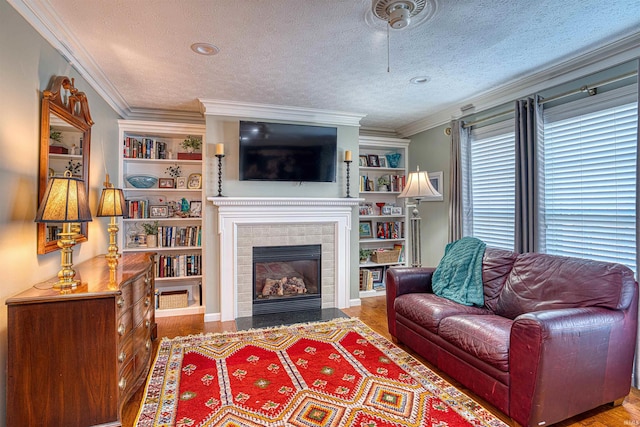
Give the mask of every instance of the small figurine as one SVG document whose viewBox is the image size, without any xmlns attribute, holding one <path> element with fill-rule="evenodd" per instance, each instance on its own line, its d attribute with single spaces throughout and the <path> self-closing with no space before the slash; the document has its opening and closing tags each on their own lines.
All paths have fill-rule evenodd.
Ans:
<svg viewBox="0 0 640 427">
<path fill-rule="evenodd" d="M 189 201 L 185 198 L 182 198 L 181 203 L 181 211 L 184 213 L 188 213 L 190 209 L 190 205 Z"/>
</svg>

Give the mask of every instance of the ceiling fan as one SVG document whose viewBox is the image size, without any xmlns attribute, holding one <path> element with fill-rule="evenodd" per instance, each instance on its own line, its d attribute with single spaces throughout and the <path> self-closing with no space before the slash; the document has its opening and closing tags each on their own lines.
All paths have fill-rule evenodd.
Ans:
<svg viewBox="0 0 640 427">
<path fill-rule="evenodd" d="M 387 22 L 390 28 L 395 29 L 402 29 L 408 26 L 411 22 L 411 18 L 418 15 L 425 10 L 428 2 L 430 7 L 426 8 L 433 10 L 433 1 L 421 0 L 372 0 L 372 11 L 375 17 Z"/>
</svg>

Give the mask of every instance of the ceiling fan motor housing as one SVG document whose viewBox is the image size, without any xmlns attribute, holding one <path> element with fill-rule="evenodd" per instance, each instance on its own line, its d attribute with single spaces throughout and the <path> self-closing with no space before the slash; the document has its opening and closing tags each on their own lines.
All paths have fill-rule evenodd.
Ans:
<svg viewBox="0 0 640 427">
<path fill-rule="evenodd" d="M 372 10 L 374 15 L 378 18 L 387 22 L 389 26 L 394 29 L 401 29 L 407 27 L 411 21 L 411 17 L 420 13 L 425 8 L 425 0 L 372 0 Z"/>
</svg>

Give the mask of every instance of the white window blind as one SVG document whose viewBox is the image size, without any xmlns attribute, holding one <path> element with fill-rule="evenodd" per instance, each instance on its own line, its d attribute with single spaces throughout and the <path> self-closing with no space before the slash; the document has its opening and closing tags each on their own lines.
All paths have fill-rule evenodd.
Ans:
<svg viewBox="0 0 640 427">
<path fill-rule="evenodd" d="M 482 239 L 488 246 L 512 250 L 514 246 L 515 178 L 515 145 L 514 120 L 510 119 L 499 123 L 479 128 L 472 129 L 467 153 L 468 157 L 467 170 L 462 172 L 466 175 L 466 182 L 468 195 L 465 199 L 470 201 L 471 207 L 464 207 L 471 219 L 465 229 L 465 234 Z"/>
<path fill-rule="evenodd" d="M 541 229 L 544 234 L 545 248 L 541 249 L 547 253 L 623 263 L 636 271 L 636 212 L 635 207 L 636 187 L 637 123 L 637 86 L 635 85 L 548 109 L 544 113 L 544 223 Z"/>
</svg>

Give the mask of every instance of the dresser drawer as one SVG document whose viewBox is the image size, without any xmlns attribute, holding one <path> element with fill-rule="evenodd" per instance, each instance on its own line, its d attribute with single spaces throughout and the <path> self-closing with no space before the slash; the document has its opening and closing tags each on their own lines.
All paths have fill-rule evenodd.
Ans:
<svg viewBox="0 0 640 427">
<path fill-rule="evenodd" d="M 133 302 L 134 304 L 142 298 L 150 293 L 151 286 L 150 282 L 149 273 L 146 273 L 138 278 L 132 283 L 133 295 Z"/>
<path fill-rule="evenodd" d="M 135 378 L 135 360 L 130 360 L 121 370 L 118 379 L 118 389 L 120 398 L 130 395 L 128 392 L 134 384 Z"/>
<path fill-rule="evenodd" d="M 117 363 L 121 372 L 128 363 L 133 359 L 134 353 L 134 349 L 133 344 L 134 340 L 133 338 L 133 334 L 129 334 L 121 343 L 118 349 L 117 359 Z"/>
<path fill-rule="evenodd" d="M 121 287 L 121 294 L 116 297 L 116 311 L 118 317 L 124 312 L 131 308 L 133 301 L 133 295 L 132 288 L 130 284 L 126 284 Z"/>
<path fill-rule="evenodd" d="M 133 308 L 133 324 L 136 328 L 144 319 L 148 317 L 148 313 L 150 310 L 152 302 L 152 299 L 150 295 L 145 296 L 139 301 L 136 304 Z"/>
<path fill-rule="evenodd" d="M 133 327 L 132 310 L 130 309 L 123 313 L 118 319 L 116 323 L 116 333 L 118 337 L 119 341 L 117 342 L 122 343 L 126 336 L 132 331 Z"/>
</svg>

